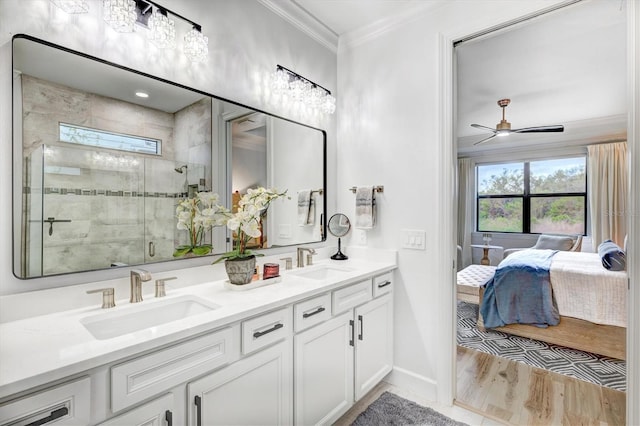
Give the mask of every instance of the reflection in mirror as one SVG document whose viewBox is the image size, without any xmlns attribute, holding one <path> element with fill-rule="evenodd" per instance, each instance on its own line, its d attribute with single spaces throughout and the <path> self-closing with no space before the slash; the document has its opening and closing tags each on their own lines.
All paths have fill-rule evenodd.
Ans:
<svg viewBox="0 0 640 426">
<path fill-rule="evenodd" d="M 316 129 L 234 105 L 226 109 L 225 117 L 229 129 L 232 163 L 231 184 L 232 204 L 234 212 L 241 196 L 250 188 L 261 187 L 274 188 L 280 191 L 286 190 L 289 197 L 272 204 L 262 224 L 262 235 L 250 242 L 251 248 L 269 248 L 323 240 L 325 207 L 324 196 L 324 134 Z"/>
<path fill-rule="evenodd" d="M 235 152 L 241 161 L 233 161 L 233 179 L 240 179 L 244 169 L 254 173 L 260 170 L 261 177 L 235 181 L 232 188 L 240 192 L 258 184 L 290 190 L 292 205 L 278 211 L 270 209 L 265 228 L 266 238 L 258 244 L 262 248 L 323 240 L 322 216 L 325 196 L 316 198 L 315 226 L 298 227 L 291 217 L 297 213 L 297 193 L 301 188 L 324 190 L 325 135 L 322 131 L 252 110 L 227 101 L 26 36 L 15 36 L 13 42 L 14 170 L 14 188 L 14 273 L 19 279 L 173 260 L 174 248 L 189 242 L 186 231 L 177 229 L 176 202 L 200 191 L 215 191 L 231 203 L 231 185 L 227 177 L 228 158 L 218 156 L 226 138 L 227 124 L 242 115 L 262 120 L 256 128 L 244 131 L 245 135 L 254 133 L 263 140 L 259 155 L 252 159 Z M 228 251 L 225 226 L 207 234 L 204 243 L 213 244 L 213 254 Z"/>
<path fill-rule="evenodd" d="M 345 214 L 338 213 L 331 216 L 328 223 L 328 232 L 332 234 L 333 236 L 338 237 L 338 252 L 331 256 L 331 259 L 338 260 L 345 260 L 349 258 L 341 252 L 341 237 L 345 236 L 349 231 L 351 227 L 350 220 Z"/>
</svg>

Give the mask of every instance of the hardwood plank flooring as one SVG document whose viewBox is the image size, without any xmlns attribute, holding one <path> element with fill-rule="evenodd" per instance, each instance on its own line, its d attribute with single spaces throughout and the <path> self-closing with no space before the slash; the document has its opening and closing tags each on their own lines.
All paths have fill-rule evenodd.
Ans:
<svg viewBox="0 0 640 426">
<path fill-rule="evenodd" d="M 458 346 L 457 355 L 457 395 L 456 404 L 494 420 L 512 425 L 625 425 L 626 393 L 618 391 L 531 366 Z"/>
</svg>

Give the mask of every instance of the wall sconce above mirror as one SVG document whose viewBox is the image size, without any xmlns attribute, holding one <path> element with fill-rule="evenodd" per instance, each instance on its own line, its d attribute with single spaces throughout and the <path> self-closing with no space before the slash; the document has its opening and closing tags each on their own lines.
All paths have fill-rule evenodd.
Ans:
<svg viewBox="0 0 640 426">
<path fill-rule="evenodd" d="M 232 209 L 232 200 L 250 188 L 262 186 L 287 190 L 292 199 L 273 204 L 263 221 L 264 237 L 254 248 L 267 248 L 324 241 L 325 229 L 326 135 L 323 131 L 196 90 L 92 57 L 29 36 L 19 35 L 13 38 L 14 172 L 14 274 L 19 278 L 30 278 L 160 262 L 172 260 L 175 249 L 189 241 L 186 232 L 177 227 L 176 207 L 181 200 L 192 198 L 199 192 L 216 192 L 226 207 Z M 323 189 L 322 194 L 315 194 L 314 222 L 304 227 L 298 223 L 297 193 L 308 189 Z M 202 241 L 213 246 L 212 255 L 230 251 L 231 237 L 225 227 L 216 227 Z M 149 97 L 138 97 L 135 92 L 145 92 Z"/>
</svg>

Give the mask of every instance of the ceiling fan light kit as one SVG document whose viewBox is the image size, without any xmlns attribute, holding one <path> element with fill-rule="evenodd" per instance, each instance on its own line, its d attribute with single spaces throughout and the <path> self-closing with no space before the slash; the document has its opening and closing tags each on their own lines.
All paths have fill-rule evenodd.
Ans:
<svg viewBox="0 0 640 426">
<path fill-rule="evenodd" d="M 510 99 L 505 98 L 497 101 L 498 106 L 502 108 L 502 120 L 497 124 L 495 129 L 485 126 L 477 124 L 471 124 L 472 127 L 490 131 L 494 134 L 473 144 L 476 145 L 486 142 L 497 136 L 506 136 L 512 133 L 535 133 L 558 132 L 564 132 L 564 125 L 555 125 L 531 127 L 511 130 L 511 123 L 506 120 L 505 113 L 505 109 L 510 103 Z"/>
</svg>

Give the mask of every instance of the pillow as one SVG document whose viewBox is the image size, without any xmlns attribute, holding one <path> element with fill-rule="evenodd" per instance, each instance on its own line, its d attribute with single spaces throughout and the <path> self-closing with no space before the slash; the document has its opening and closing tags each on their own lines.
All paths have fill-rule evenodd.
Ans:
<svg viewBox="0 0 640 426">
<path fill-rule="evenodd" d="M 574 239 L 569 236 L 553 235 L 541 234 L 538 239 L 537 244 L 533 247 L 536 249 L 548 249 L 566 251 L 570 250 L 574 243 Z"/>
<path fill-rule="evenodd" d="M 606 240 L 598 246 L 598 253 L 601 258 L 603 267 L 609 270 L 616 271 L 622 271 L 626 269 L 626 256 L 624 251 L 611 240 Z"/>
</svg>

